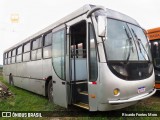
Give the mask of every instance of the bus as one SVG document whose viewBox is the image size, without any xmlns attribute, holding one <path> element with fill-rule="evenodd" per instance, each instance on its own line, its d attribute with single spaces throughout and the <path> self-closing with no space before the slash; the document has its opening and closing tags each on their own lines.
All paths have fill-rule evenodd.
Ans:
<svg viewBox="0 0 160 120">
<path fill-rule="evenodd" d="M 155 80 L 150 49 L 147 38 L 143 30 L 137 22 L 137 21 L 128 16 L 110 9 L 97 5 L 91 5 L 87 4 L 72 13 L 26 39 L 4 51 L 4 79 L 9 82 L 9 77 L 12 73 L 14 84 L 16 86 L 28 90 L 41 95 L 48 96 L 49 100 L 54 103 L 63 107 L 68 107 L 71 105 L 77 106 L 92 111 L 106 111 L 120 109 L 135 104 L 140 100 L 147 98 L 153 95 L 157 90 L 154 88 Z"/>
<path fill-rule="evenodd" d="M 155 74 L 155 87 L 156 89 L 160 89 L 160 27 L 156 27 L 158 28 L 155 28 L 147 30 L 147 34 L 149 41 L 150 39 L 151 50 L 153 61 L 154 68 Z"/>
</svg>

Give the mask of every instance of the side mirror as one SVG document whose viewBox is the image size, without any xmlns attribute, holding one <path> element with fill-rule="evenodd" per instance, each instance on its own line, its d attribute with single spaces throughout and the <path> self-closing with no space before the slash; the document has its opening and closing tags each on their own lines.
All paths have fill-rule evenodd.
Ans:
<svg viewBox="0 0 160 120">
<path fill-rule="evenodd" d="M 103 37 L 105 37 L 106 31 L 106 16 L 98 16 L 98 36 Z"/>
</svg>

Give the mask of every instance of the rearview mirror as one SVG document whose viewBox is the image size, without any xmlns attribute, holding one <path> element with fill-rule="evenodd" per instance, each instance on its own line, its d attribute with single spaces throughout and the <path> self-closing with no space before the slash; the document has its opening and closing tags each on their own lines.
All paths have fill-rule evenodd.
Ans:
<svg viewBox="0 0 160 120">
<path fill-rule="evenodd" d="M 106 16 L 98 16 L 98 36 L 103 37 L 105 37 L 106 31 Z"/>
</svg>

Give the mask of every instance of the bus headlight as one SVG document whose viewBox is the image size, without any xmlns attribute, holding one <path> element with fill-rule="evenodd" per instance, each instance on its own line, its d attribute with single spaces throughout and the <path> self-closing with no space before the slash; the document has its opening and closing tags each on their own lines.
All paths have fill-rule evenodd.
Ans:
<svg viewBox="0 0 160 120">
<path fill-rule="evenodd" d="M 118 96 L 120 93 L 120 91 L 117 87 L 116 90 L 115 88 L 113 92 L 115 96 Z"/>
<path fill-rule="evenodd" d="M 124 76 L 128 76 L 128 74 L 126 70 L 123 66 L 113 65 L 112 67 L 119 73 Z"/>
</svg>

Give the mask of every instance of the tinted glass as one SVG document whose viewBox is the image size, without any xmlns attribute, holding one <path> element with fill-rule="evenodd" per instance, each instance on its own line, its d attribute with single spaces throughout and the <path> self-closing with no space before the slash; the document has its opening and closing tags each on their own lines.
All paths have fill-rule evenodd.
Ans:
<svg viewBox="0 0 160 120">
<path fill-rule="evenodd" d="M 43 45 L 40 43 L 42 43 L 41 39 L 42 41 L 42 38 L 39 38 L 35 40 L 32 42 L 32 50 L 39 48 Z"/>
<path fill-rule="evenodd" d="M 156 41 L 151 41 L 151 49 L 153 60 L 154 66 L 160 68 L 160 40 L 154 40 Z"/>
<path fill-rule="evenodd" d="M 52 41 L 52 33 L 49 33 L 45 36 L 44 41 L 44 46 L 51 45 Z"/>
<path fill-rule="evenodd" d="M 12 52 L 12 56 L 15 56 L 16 54 L 16 50 L 15 48 Z"/>
<path fill-rule="evenodd" d="M 30 51 L 30 43 L 28 43 L 24 45 L 24 52 L 26 52 Z"/>
<path fill-rule="evenodd" d="M 19 48 L 18 46 L 17 53 L 17 54 L 21 54 L 22 52 L 22 46 L 20 46 Z"/>
<path fill-rule="evenodd" d="M 43 58 L 50 58 L 51 56 L 51 46 L 46 46 L 48 47 L 44 47 L 43 50 Z"/>
</svg>

